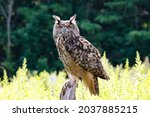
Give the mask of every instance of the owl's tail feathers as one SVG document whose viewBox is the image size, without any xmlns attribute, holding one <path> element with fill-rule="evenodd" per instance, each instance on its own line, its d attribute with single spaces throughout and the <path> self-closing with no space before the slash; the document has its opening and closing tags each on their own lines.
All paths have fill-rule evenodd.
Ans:
<svg viewBox="0 0 150 117">
<path fill-rule="evenodd" d="M 101 72 L 100 77 L 99 75 L 100 78 L 105 80 L 109 80 L 110 78 L 105 70 L 103 69 Z"/>
<path fill-rule="evenodd" d="M 82 79 L 84 83 L 89 90 L 92 96 L 93 95 L 99 95 L 99 91 L 98 78 L 91 73 L 90 72 L 86 72 L 88 73 L 84 74 L 84 78 L 83 76 Z"/>
</svg>

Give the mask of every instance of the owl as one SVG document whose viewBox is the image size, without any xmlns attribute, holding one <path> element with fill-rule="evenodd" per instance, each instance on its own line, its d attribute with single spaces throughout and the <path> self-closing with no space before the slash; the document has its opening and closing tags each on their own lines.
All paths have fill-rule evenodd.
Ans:
<svg viewBox="0 0 150 117">
<path fill-rule="evenodd" d="M 99 91 L 98 78 L 104 79 L 106 80 L 110 79 L 103 67 L 102 63 L 101 62 L 101 55 L 100 53 L 90 42 L 80 35 L 80 32 L 76 22 L 76 15 L 72 16 L 69 20 L 61 20 L 59 16 L 53 15 L 53 17 L 55 20 L 55 22 L 53 28 L 53 37 L 58 51 L 59 57 L 63 64 L 69 78 L 72 79 L 77 82 L 80 80 L 82 80 L 83 81 L 85 85 L 89 90 L 92 95 L 99 95 Z"/>
</svg>

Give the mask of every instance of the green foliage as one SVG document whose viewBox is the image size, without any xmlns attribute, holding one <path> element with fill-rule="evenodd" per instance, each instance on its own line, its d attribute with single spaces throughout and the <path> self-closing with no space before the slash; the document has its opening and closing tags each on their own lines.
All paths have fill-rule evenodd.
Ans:
<svg viewBox="0 0 150 117">
<path fill-rule="evenodd" d="M 140 67 L 142 63 L 142 61 L 140 59 L 140 55 L 138 51 L 136 51 L 136 55 L 135 62 L 136 64 L 135 65 L 136 67 Z"/>
<path fill-rule="evenodd" d="M 48 70 L 48 66 L 47 65 L 48 61 L 47 58 L 39 58 L 37 63 L 37 67 L 36 67 L 39 71 L 43 71 L 44 69 L 47 70 Z"/>
<path fill-rule="evenodd" d="M 130 69 L 129 64 L 129 59 L 126 59 L 125 65 L 125 69 L 128 71 Z"/>
<path fill-rule="evenodd" d="M 96 17 L 95 20 L 101 23 L 108 24 L 110 24 L 118 21 L 122 18 L 121 17 L 115 14 L 114 15 L 107 13 L 103 13 L 105 14 L 101 14 Z"/>
<path fill-rule="evenodd" d="M 128 57 L 130 61 L 130 65 L 132 65 L 136 62 L 134 60 L 136 49 L 141 53 L 141 60 L 143 60 L 146 56 L 150 57 L 150 47 L 149 49 L 150 41 L 150 19 L 149 15 L 150 13 L 149 0 L 99 0 L 84 0 L 80 1 L 74 0 L 70 1 L 62 0 L 64 1 L 58 0 L 27 0 L 17 1 L 15 0 L 13 8 L 12 18 L 11 23 L 11 56 L 10 60 L 6 60 L 7 44 L 7 38 L 6 19 L 0 9 L 0 67 L 2 66 L 7 70 L 8 76 L 14 74 L 24 57 L 28 59 L 28 66 L 29 70 L 38 70 L 39 72 L 45 69 L 49 71 L 62 70 L 63 66 L 61 62 L 58 59 L 57 51 L 53 40 L 52 33 L 53 26 L 54 22 L 52 15 L 59 15 L 63 20 L 68 19 L 74 14 L 77 14 L 77 23 L 80 29 L 81 35 L 87 39 L 102 52 L 105 51 L 107 52 L 107 56 L 112 64 L 115 65 L 125 62 Z M 1 6 L 7 4 L 6 0 L 1 0 Z"/>
<path fill-rule="evenodd" d="M 78 100 L 146 100 L 150 99 L 150 66 L 146 67 L 148 65 L 145 63 L 141 63 L 139 53 L 137 52 L 136 60 L 136 64 L 131 68 L 129 66 L 129 62 L 127 58 L 125 65 L 125 68 L 119 65 L 118 64 L 116 68 L 111 65 L 106 57 L 106 53 L 105 52 L 101 60 L 104 67 L 108 73 L 111 79 L 107 81 L 100 79 L 99 80 L 100 95 L 98 96 L 91 96 L 89 92 L 83 84 L 83 82 L 79 82 L 79 83 L 76 94 Z M 13 79 L 10 83 L 8 83 L 7 79 L 6 71 L 4 71 L 4 80 L 0 82 L 1 86 L 0 91 L 0 99 L 3 100 L 25 100 L 29 99 L 40 100 L 57 100 L 59 99 L 59 95 L 62 87 L 66 81 L 65 79 L 66 75 L 64 71 L 60 72 L 57 75 L 56 72 L 49 73 L 45 70 L 41 72 L 38 74 L 35 72 L 30 72 L 27 68 L 26 58 L 24 61 L 22 67 L 18 69 L 16 74 Z"/>
<path fill-rule="evenodd" d="M 8 84 L 8 79 L 7 75 L 6 70 L 4 70 L 3 81 L 1 83 L 3 87 L 7 86 Z"/>
<path fill-rule="evenodd" d="M 93 23 L 87 20 L 84 20 L 81 22 L 81 26 L 80 24 L 81 29 L 82 29 L 86 31 L 92 33 L 90 34 L 95 33 L 95 30 L 101 30 L 101 26 L 95 23 Z"/>
<path fill-rule="evenodd" d="M 145 41 L 149 41 L 150 40 L 149 36 L 150 38 L 150 31 L 140 30 L 142 31 L 131 31 L 128 35 L 129 39 L 134 40 Z"/>
</svg>

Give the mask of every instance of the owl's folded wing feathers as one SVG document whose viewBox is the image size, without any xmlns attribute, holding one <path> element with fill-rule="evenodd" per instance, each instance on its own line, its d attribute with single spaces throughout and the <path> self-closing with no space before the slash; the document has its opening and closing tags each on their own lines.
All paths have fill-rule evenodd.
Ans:
<svg viewBox="0 0 150 117">
<path fill-rule="evenodd" d="M 102 64 L 100 60 L 101 56 L 99 51 L 89 42 L 81 36 L 76 36 L 74 39 L 72 36 L 70 40 L 69 38 L 66 42 L 65 40 L 65 48 L 66 50 L 75 62 L 81 66 L 85 69 L 89 71 L 96 76 L 101 78 L 104 79 L 108 80 L 109 78 L 107 74 L 103 68 Z"/>
</svg>

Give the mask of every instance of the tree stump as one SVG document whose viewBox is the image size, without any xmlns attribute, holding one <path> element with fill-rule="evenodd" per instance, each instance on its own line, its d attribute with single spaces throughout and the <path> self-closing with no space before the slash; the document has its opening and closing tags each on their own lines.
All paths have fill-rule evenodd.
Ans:
<svg viewBox="0 0 150 117">
<path fill-rule="evenodd" d="M 65 83 L 62 88 L 60 95 L 60 100 L 76 100 L 76 92 L 77 82 L 75 80 L 71 79 Z"/>
</svg>

